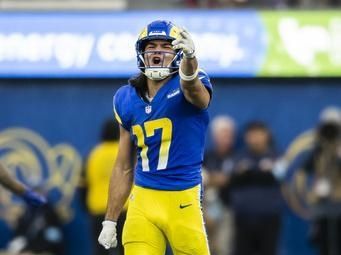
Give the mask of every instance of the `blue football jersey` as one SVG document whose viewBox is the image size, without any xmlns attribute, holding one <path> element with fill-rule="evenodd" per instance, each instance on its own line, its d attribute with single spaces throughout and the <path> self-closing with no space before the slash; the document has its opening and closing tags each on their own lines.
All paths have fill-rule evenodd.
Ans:
<svg viewBox="0 0 341 255">
<path fill-rule="evenodd" d="M 116 93 L 114 97 L 114 110 L 116 118 L 121 125 L 131 133 L 133 141 L 137 147 L 137 163 L 135 171 L 135 184 L 143 187 L 162 190 L 181 190 L 189 188 L 201 183 L 201 168 L 203 159 L 205 136 L 209 120 L 207 109 L 200 109 L 188 102 L 185 98 L 180 86 L 180 79 L 178 75 L 174 75 L 169 81 L 160 88 L 152 101 L 148 103 L 141 98 L 134 87 L 130 85 L 126 85 L 120 88 Z M 198 77 L 211 94 L 212 88 L 209 78 L 205 72 L 201 71 Z"/>
</svg>

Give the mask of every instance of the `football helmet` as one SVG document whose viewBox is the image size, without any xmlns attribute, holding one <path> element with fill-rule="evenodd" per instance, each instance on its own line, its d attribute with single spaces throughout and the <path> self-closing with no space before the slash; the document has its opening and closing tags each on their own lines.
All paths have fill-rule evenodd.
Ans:
<svg viewBox="0 0 341 255">
<path fill-rule="evenodd" d="M 139 69 L 149 78 L 153 80 L 161 80 L 166 78 L 172 74 L 178 71 L 180 63 L 182 56 L 182 50 L 176 50 L 173 54 L 165 51 L 145 51 L 146 44 L 153 40 L 165 40 L 171 42 L 176 39 L 180 36 L 180 28 L 173 24 L 172 22 L 164 20 L 158 20 L 152 22 L 145 27 L 140 34 L 138 39 L 136 43 L 137 63 Z M 150 62 L 146 56 L 145 58 L 145 54 L 153 54 L 157 54 L 156 53 L 161 55 L 160 62 L 156 65 Z M 174 55 L 170 63 L 168 64 L 164 63 L 167 54 L 171 54 Z"/>
</svg>

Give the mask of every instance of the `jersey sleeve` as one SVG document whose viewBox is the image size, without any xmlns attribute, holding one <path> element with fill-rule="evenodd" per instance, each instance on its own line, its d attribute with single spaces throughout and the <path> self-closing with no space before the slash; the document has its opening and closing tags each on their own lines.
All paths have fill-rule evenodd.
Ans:
<svg viewBox="0 0 341 255">
<path fill-rule="evenodd" d="M 212 94 L 213 90 L 212 83 L 211 85 L 210 79 L 208 75 L 204 70 L 200 69 L 198 75 L 199 80 L 201 81 L 204 86 L 205 86 L 209 93 L 211 98 L 212 98 Z"/>
<path fill-rule="evenodd" d="M 127 97 L 125 92 L 124 87 L 119 89 L 116 93 L 113 98 L 113 109 L 115 118 L 122 127 L 129 131 L 130 131 L 131 127 L 130 115 L 128 111 L 129 107 L 126 106 L 130 103 L 126 100 L 130 97 Z"/>
</svg>

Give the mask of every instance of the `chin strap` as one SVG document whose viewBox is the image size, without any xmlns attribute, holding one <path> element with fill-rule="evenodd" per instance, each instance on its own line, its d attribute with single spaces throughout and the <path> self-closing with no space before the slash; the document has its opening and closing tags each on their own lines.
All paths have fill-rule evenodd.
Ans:
<svg viewBox="0 0 341 255">
<path fill-rule="evenodd" d="M 154 80 L 162 80 L 166 78 L 170 75 L 171 75 L 170 69 L 166 67 L 154 68 L 155 67 L 151 68 L 146 68 L 144 73 L 149 79 Z"/>
</svg>

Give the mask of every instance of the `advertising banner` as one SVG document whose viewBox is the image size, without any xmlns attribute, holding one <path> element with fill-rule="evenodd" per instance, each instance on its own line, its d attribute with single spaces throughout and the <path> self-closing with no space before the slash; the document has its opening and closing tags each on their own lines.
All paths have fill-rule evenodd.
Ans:
<svg viewBox="0 0 341 255">
<path fill-rule="evenodd" d="M 326 12 L 318 11 L 303 11 L 299 12 L 262 12 L 261 15 L 267 33 L 267 49 L 266 60 L 258 76 L 341 76 L 341 11 L 330 11 Z"/>
<path fill-rule="evenodd" d="M 138 72 L 136 65 L 135 43 L 139 33 L 149 22 L 158 19 L 167 19 L 189 30 L 195 42 L 200 66 L 213 77 L 322 76 L 341 76 L 341 12 L 271 12 L 243 11 L 225 11 L 139 11 L 96 13 L 0 13 L 0 77 L 128 77 Z"/>
</svg>

